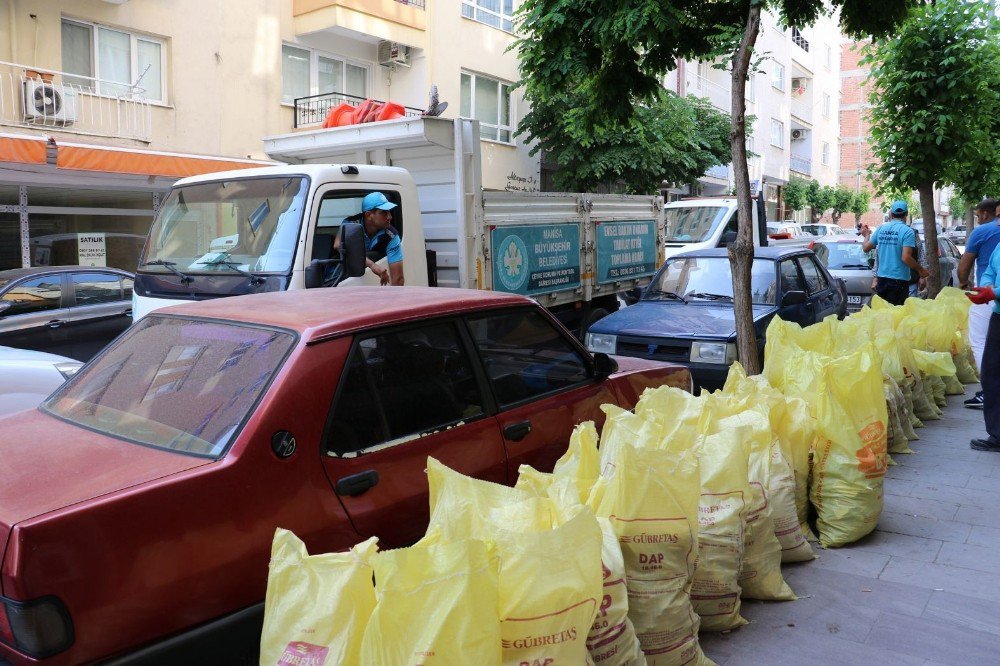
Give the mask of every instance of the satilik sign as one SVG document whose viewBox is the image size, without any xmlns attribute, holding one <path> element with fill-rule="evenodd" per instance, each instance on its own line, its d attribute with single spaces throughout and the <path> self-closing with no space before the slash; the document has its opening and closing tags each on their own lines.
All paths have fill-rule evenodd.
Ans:
<svg viewBox="0 0 1000 666">
<path fill-rule="evenodd" d="M 104 233 L 77 233 L 78 255 L 78 264 L 82 266 L 101 267 L 106 266 L 107 251 L 106 246 L 106 239 Z"/>
</svg>

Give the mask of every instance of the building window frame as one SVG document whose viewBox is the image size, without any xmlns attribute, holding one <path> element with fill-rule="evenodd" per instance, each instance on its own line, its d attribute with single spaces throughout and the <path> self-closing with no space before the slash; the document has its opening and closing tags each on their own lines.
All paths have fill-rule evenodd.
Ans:
<svg viewBox="0 0 1000 666">
<path fill-rule="evenodd" d="M 514 35 L 513 17 L 514 13 L 514 0 L 461 0 L 461 13 L 463 17 L 485 25 L 498 29 Z"/>
<path fill-rule="evenodd" d="M 821 161 L 824 166 L 828 166 L 830 163 L 831 151 L 831 147 L 829 142 L 822 142 Z"/>
<path fill-rule="evenodd" d="M 783 91 L 785 91 L 785 66 L 781 63 L 777 61 L 773 61 L 773 65 L 771 75 L 771 86 L 776 89 Z"/>
<path fill-rule="evenodd" d="M 62 16 L 60 22 L 60 34 L 62 39 L 64 26 L 70 25 L 86 29 L 89 33 L 89 51 L 88 74 L 67 73 L 64 82 L 80 88 L 81 92 L 106 97 L 138 97 L 152 103 L 164 105 L 168 103 L 167 68 L 167 48 L 166 39 L 145 33 L 120 28 L 100 23 Z M 130 79 L 128 83 L 115 82 L 102 77 L 100 51 L 101 31 L 114 32 L 129 36 L 129 71 Z M 135 85 L 135 81 L 143 72 L 139 72 L 139 42 L 156 45 L 159 49 L 160 83 L 158 92 L 148 88 L 149 83 L 144 80 Z M 143 89 L 144 93 L 129 92 L 133 86 Z M 61 66 L 65 72 L 66 68 L 64 61 Z M 61 52 L 60 57 L 66 57 Z M 114 90 L 121 87 L 121 91 Z"/>
<path fill-rule="evenodd" d="M 784 138 L 784 123 L 778 119 L 772 118 L 771 119 L 770 145 L 777 148 L 784 149 L 785 145 Z"/>
<path fill-rule="evenodd" d="M 365 98 L 370 97 L 373 86 L 373 77 L 374 63 L 360 60 L 290 42 L 283 41 L 281 47 L 281 64 L 282 88 L 284 88 L 285 73 L 284 64 L 284 48 L 288 48 L 309 53 L 308 73 L 309 83 L 308 94 L 299 96 L 304 97 L 329 93 L 350 94 L 356 97 Z M 365 90 L 359 95 L 354 95 L 345 90 L 335 91 L 326 91 L 320 90 L 319 81 L 319 63 L 321 58 L 334 61 L 339 61 L 341 66 L 341 81 L 346 82 L 348 66 L 365 70 L 364 81 Z M 294 106 L 295 95 L 290 100 L 286 98 L 282 89 L 281 101 L 282 106 Z M 346 83 L 342 86 L 346 88 Z"/>
<path fill-rule="evenodd" d="M 832 47 L 829 43 L 824 46 L 824 65 L 827 70 L 832 69 Z"/>
<path fill-rule="evenodd" d="M 480 136 L 482 140 L 495 142 L 505 145 L 515 145 L 513 133 L 516 126 L 512 93 L 513 84 L 498 78 L 469 71 L 464 70 L 460 71 L 460 99 L 459 116 L 479 120 L 480 126 Z M 477 81 L 483 81 L 495 83 L 497 87 L 497 106 L 496 113 L 497 123 L 491 123 L 477 118 Z M 507 123 L 502 123 L 505 98 L 507 109 Z M 466 100 L 466 87 L 463 82 L 467 76 L 469 81 L 468 86 L 469 96 Z"/>
<path fill-rule="evenodd" d="M 824 117 L 830 117 L 831 113 L 832 105 L 832 96 L 828 93 L 823 93 L 822 110 Z"/>
</svg>

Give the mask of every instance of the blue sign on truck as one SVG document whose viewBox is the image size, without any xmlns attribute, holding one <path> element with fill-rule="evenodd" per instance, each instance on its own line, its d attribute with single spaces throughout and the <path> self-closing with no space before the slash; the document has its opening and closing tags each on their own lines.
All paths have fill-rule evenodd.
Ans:
<svg viewBox="0 0 1000 666">
<path fill-rule="evenodd" d="M 550 224 L 542 225 L 496 227 L 491 230 L 493 269 L 493 290 L 526 295 L 578 288 L 581 283 L 580 256 L 581 250 L 580 227 L 576 224 Z"/>
<path fill-rule="evenodd" d="M 635 220 L 633 221 L 600 222 L 596 223 L 597 246 L 597 280 L 599 284 L 650 276 L 656 271 L 656 226 L 654 220 Z"/>
</svg>

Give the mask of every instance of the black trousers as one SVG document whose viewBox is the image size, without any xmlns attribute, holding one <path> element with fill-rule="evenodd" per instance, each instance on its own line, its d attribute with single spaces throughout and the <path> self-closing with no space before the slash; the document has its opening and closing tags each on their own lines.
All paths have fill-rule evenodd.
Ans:
<svg viewBox="0 0 1000 666">
<path fill-rule="evenodd" d="M 909 294 L 909 281 L 883 277 L 878 277 L 875 293 L 888 302 L 894 305 L 903 305 Z"/>
<path fill-rule="evenodd" d="M 991 316 L 985 343 L 981 369 L 981 383 L 983 391 L 984 409 L 984 419 L 987 432 L 992 440 L 1000 442 L 1000 314 L 994 312 Z"/>
</svg>

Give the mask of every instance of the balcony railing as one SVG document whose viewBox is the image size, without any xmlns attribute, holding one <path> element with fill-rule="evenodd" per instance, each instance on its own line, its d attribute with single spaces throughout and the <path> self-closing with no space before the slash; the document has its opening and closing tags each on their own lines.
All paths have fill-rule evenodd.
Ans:
<svg viewBox="0 0 1000 666">
<path fill-rule="evenodd" d="M 401 4 L 411 6 L 422 10 L 426 10 L 425 0 L 394 0 Z"/>
<path fill-rule="evenodd" d="M 151 103 L 141 96 L 143 89 L 109 81 L 51 70 L 42 70 L 19 64 L 0 61 L 0 124 L 62 131 L 87 135 L 147 141 L 151 140 Z M 119 91 L 125 88 L 125 92 L 108 93 L 103 91 L 114 90 Z"/>
<path fill-rule="evenodd" d="M 790 160 L 789 167 L 791 171 L 808 176 L 811 176 L 811 159 L 804 157 L 794 155 L 790 155 Z"/>
<path fill-rule="evenodd" d="M 810 42 L 804 38 L 797 28 L 792 28 L 792 42 L 799 47 L 808 53 L 810 49 Z"/>
<path fill-rule="evenodd" d="M 367 98 L 355 96 L 337 92 L 294 98 L 294 114 L 293 127 L 297 128 L 321 124 L 333 108 L 343 103 L 356 107 L 363 103 Z M 418 117 L 423 114 L 424 110 L 411 107 L 404 107 L 406 117 Z M 382 103 L 378 99 L 373 102 Z"/>
<path fill-rule="evenodd" d="M 791 115 L 809 123 L 812 123 L 812 100 L 804 97 L 799 99 L 793 96 L 790 105 L 790 109 Z"/>
</svg>

